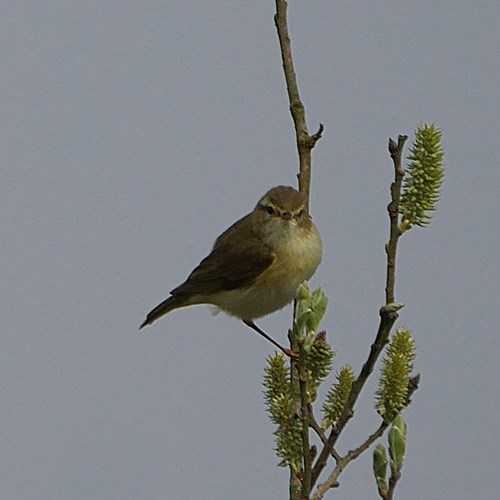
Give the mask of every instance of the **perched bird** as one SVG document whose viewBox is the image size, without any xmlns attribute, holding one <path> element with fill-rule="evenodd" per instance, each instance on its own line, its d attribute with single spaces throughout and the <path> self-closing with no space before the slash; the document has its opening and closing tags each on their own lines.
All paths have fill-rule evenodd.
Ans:
<svg viewBox="0 0 500 500">
<path fill-rule="evenodd" d="M 171 296 L 149 312 L 140 329 L 173 310 L 196 304 L 212 304 L 229 314 L 237 317 L 287 354 L 291 355 L 290 350 L 283 347 L 254 324 L 254 320 L 269 314 L 284 307 L 294 299 L 298 286 L 313 275 L 322 259 L 322 242 L 318 231 L 306 209 L 306 200 L 303 194 L 291 187 L 279 186 L 271 189 L 259 200 L 253 211 L 236 222 L 217 238 L 209 255 L 194 269 L 185 282 L 170 292 Z"/>
</svg>

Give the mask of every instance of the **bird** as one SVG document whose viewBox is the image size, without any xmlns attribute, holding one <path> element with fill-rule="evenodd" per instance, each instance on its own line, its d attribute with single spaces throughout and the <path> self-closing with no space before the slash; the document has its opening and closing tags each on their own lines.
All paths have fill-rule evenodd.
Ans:
<svg viewBox="0 0 500 500">
<path fill-rule="evenodd" d="M 293 352 L 281 345 L 257 326 L 255 320 L 281 309 L 294 300 L 298 286 L 313 276 L 322 259 L 322 242 L 319 232 L 307 210 L 307 200 L 303 193 L 289 186 L 276 186 L 259 199 L 253 210 L 232 225 L 217 238 L 208 256 L 201 261 L 184 282 L 172 290 L 169 297 L 149 312 L 140 328 L 150 325 L 161 317 L 174 310 L 197 304 L 210 304 L 230 315 L 238 318 L 286 354 L 293 357 Z"/>
</svg>

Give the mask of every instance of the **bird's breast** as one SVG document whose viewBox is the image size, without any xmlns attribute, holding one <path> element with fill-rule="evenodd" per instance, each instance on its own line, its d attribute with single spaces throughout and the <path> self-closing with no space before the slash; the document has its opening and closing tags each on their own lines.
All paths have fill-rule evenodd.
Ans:
<svg viewBox="0 0 500 500">
<path fill-rule="evenodd" d="M 250 286 L 220 293 L 217 297 L 216 305 L 230 314 L 245 320 L 253 320 L 271 313 L 282 308 L 291 302 L 295 297 L 298 286 L 304 281 L 310 279 L 321 261 L 322 253 L 321 239 L 314 225 L 307 236 L 296 237 L 280 244 L 274 251 L 274 259 L 272 263 Z"/>
</svg>

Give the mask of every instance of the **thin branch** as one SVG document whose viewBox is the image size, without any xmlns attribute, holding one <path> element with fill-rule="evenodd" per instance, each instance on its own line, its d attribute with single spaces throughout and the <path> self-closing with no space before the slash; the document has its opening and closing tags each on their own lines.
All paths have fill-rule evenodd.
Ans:
<svg viewBox="0 0 500 500">
<path fill-rule="evenodd" d="M 296 136 L 296 141 L 299 158 L 299 172 L 298 176 L 299 184 L 299 191 L 305 193 L 308 207 L 309 201 L 311 178 L 311 151 L 322 135 L 324 127 L 321 123 L 318 132 L 311 137 L 308 131 L 305 114 L 305 108 L 300 97 L 293 61 L 290 37 L 289 37 L 287 17 L 287 2 L 284 0 L 276 0 L 276 12 L 274 20 L 279 40 L 283 67 L 289 101 L 291 115 L 293 120 Z"/>
<path fill-rule="evenodd" d="M 393 498 L 395 490 L 397 483 L 401 477 L 401 473 L 398 471 L 392 470 L 391 475 L 389 479 L 389 487 L 384 497 L 384 500 L 393 500 Z"/>
<path fill-rule="evenodd" d="M 312 486 L 314 486 L 327 463 L 328 458 L 340 435 L 346 425 L 353 415 L 355 405 L 363 387 L 373 370 L 377 360 L 388 341 L 391 329 L 398 317 L 397 310 L 402 306 L 394 304 L 394 297 L 395 275 L 397 245 L 400 234 L 398 227 L 398 211 L 402 180 L 404 173 L 401 167 L 401 161 L 404 144 L 408 137 L 400 135 L 397 144 L 391 140 L 389 144 L 389 151 L 394 164 L 395 179 L 391 186 L 391 202 L 388 207 L 388 211 L 390 219 L 390 239 L 386 246 L 387 257 L 386 284 L 386 305 L 380 309 L 380 323 L 375 340 L 371 347 L 369 355 L 357 379 L 353 382 L 350 394 L 345 406 L 336 426 L 332 427 L 330 434 L 317 459 L 312 471 Z"/>
<path fill-rule="evenodd" d="M 326 435 L 323 428 L 320 426 L 315 417 L 313 411 L 312 405 L 309 405 L 310 419 L 310 427 L 315 431 L 317 435 L 323 443 L 324 444 L 326 443 L 327 439 Z"/>
<path fill-rule="evenodd" d="M 308 402 L 307 387 L 306 354 L 303 341 L 299 343 L 299 357 L 298 361 L 299 379 L 301 406 L 301 428 L 303 455 L 303 467 L 302 490 L 302 497 L 307 500 L 309 500 L 309 494 L 311 490 L 311 479 L 312 461 L 313 459 L 310 446 L 309 436 L 310 414 Z"/>
<path fill-rule="evenodd" d="M 402 183 L 404 175 L 404 171 L 401 165 L 402 156 L 404 145 L 408 137 L 404 135 L 399 135 L 397 144 L 390 138 L 388 149 L 394 164 L 395 179 L 391 186 L 391 201 L 388 207 L 388 212 L 390 219 L 390 236 L 389 241 L 386 246 L 387 262 L 386 286 L 385 290 L 386 294 L 386 304 L 394 303 L 396 258 L 398 241 L 401 234 L 399 227 L 399 206 L 401 194 Z"/>
<path fill-rule="evenodd" d="M 314 415 L 312 405 L 309 405 L 309 412 L 310 416 L 309 423 L 310 427 L 315 431 L 318 437 L 319 437 L 323 444 L 327 444 L 326 443 L 328 439 L 322 427 L 318 423 Z M 331 455 L 337 463 L 341 458 L 337 452 L 334 447 L 331 452 Z"/>
<path fill-rule="evenodd" d="M 329 489 L 333 488 L 337 488 L 341 485 L 337 480 L 338 475 L 341 471 L 338 466 L 337 466 L 330 476 L 328 477 L 327 481 L 321 484 L 317 487 L 316 491 L 312 497 L 312 500 L 319 500 L 323 499 L 325 494 Z"/>
<path fill-rule="evenodd" d="M 344 467 L 350 462 L 354 460 L 360 456 L 362 452 L 368 449 L 376 440 L 380 438 L 388 427 L 390 425 L 383 421 L 382 421 L 378 429 L 372 434 L 359 446 L 353 450 L 349 451 L 346 455 L 342 460 Z"/>
<path fill-rule="evenodd" d="M 325 482 L 321 484 L 319 484 L 313 497 L 311 498 L 314 500 L 319 500 L 323 498 L 325 493 L 330 489 L 339 486 L 338 478 L 349 463 L 357 458 L 366 450 L 378 439 L 383 435 L 388 426 L 385 422 L 382 422 L 378 429 L 366 439 L 367 440 L 354 450 L 349 451 L 345 456 L 339 459 L 335 468 Z"/>
</svg>

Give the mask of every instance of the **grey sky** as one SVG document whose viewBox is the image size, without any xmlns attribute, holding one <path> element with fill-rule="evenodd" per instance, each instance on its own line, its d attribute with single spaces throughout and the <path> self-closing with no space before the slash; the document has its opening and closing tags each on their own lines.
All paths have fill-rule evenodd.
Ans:
<svg viewBox="0 0 500 500">
<path fill-rule="evenodd" d="M 177 311 L 140 333 L 136 330 L 146 313 L 180 283 L 207 252 L 218 233 L 250 210 L 261 195 L 274 184 L 295 184 L 297 161 L 273 19 L 274 2 L 170 1 L 3 2 L 0 31 L 1 161 L 2 298 L 0 498 L 11 499 L 275 499 L 287 497 L 287 470 L 277 468 L 272 432 L 262 400 L 262 370 L 272 347 L 233 318 L 222 315 L 213 318 L 204 306 Z M 406 304 L 398 323 L 414 330 L 418 351 L 416 368 L 422 375 L 421 386 L 406 416 L 409 427 L 408 454 L 397 496 L 406 500 L 494 498 L 498 491 L 498 418 L 499 202 L 499 3 L 495 2 L 317 1 L 291 1 L 290 26 L 298 76 L 311 132 L 323 121 L 326 133 L 315 150 L 311 211 L 324 239 L 324 261 L 311 283 L 331 296 L 324 326 L 337 353 L 336 367 L 349 362 L 358 371 L 376 331 L 384 284 L 384 244 L 388 235 L 386 208 L 392 172 L 387 150 L 387 138 L 412 132 L 421 121 L 434 122 L 443 130 L 447 173 L 438 212 L 428 230 L 413 230 L 401 240 L 396 298 Z M 341 475 L 341 487 L 332 498 L 377 498 L 369 453 Z M 375 379 L 357 407 L 357 414 L 339 448 L 345 452 L 379 424 L 372 404 Z M 284 341 L 291 314 L 289 308 L 259 322 L 267 332 Z"/>
</svg>

